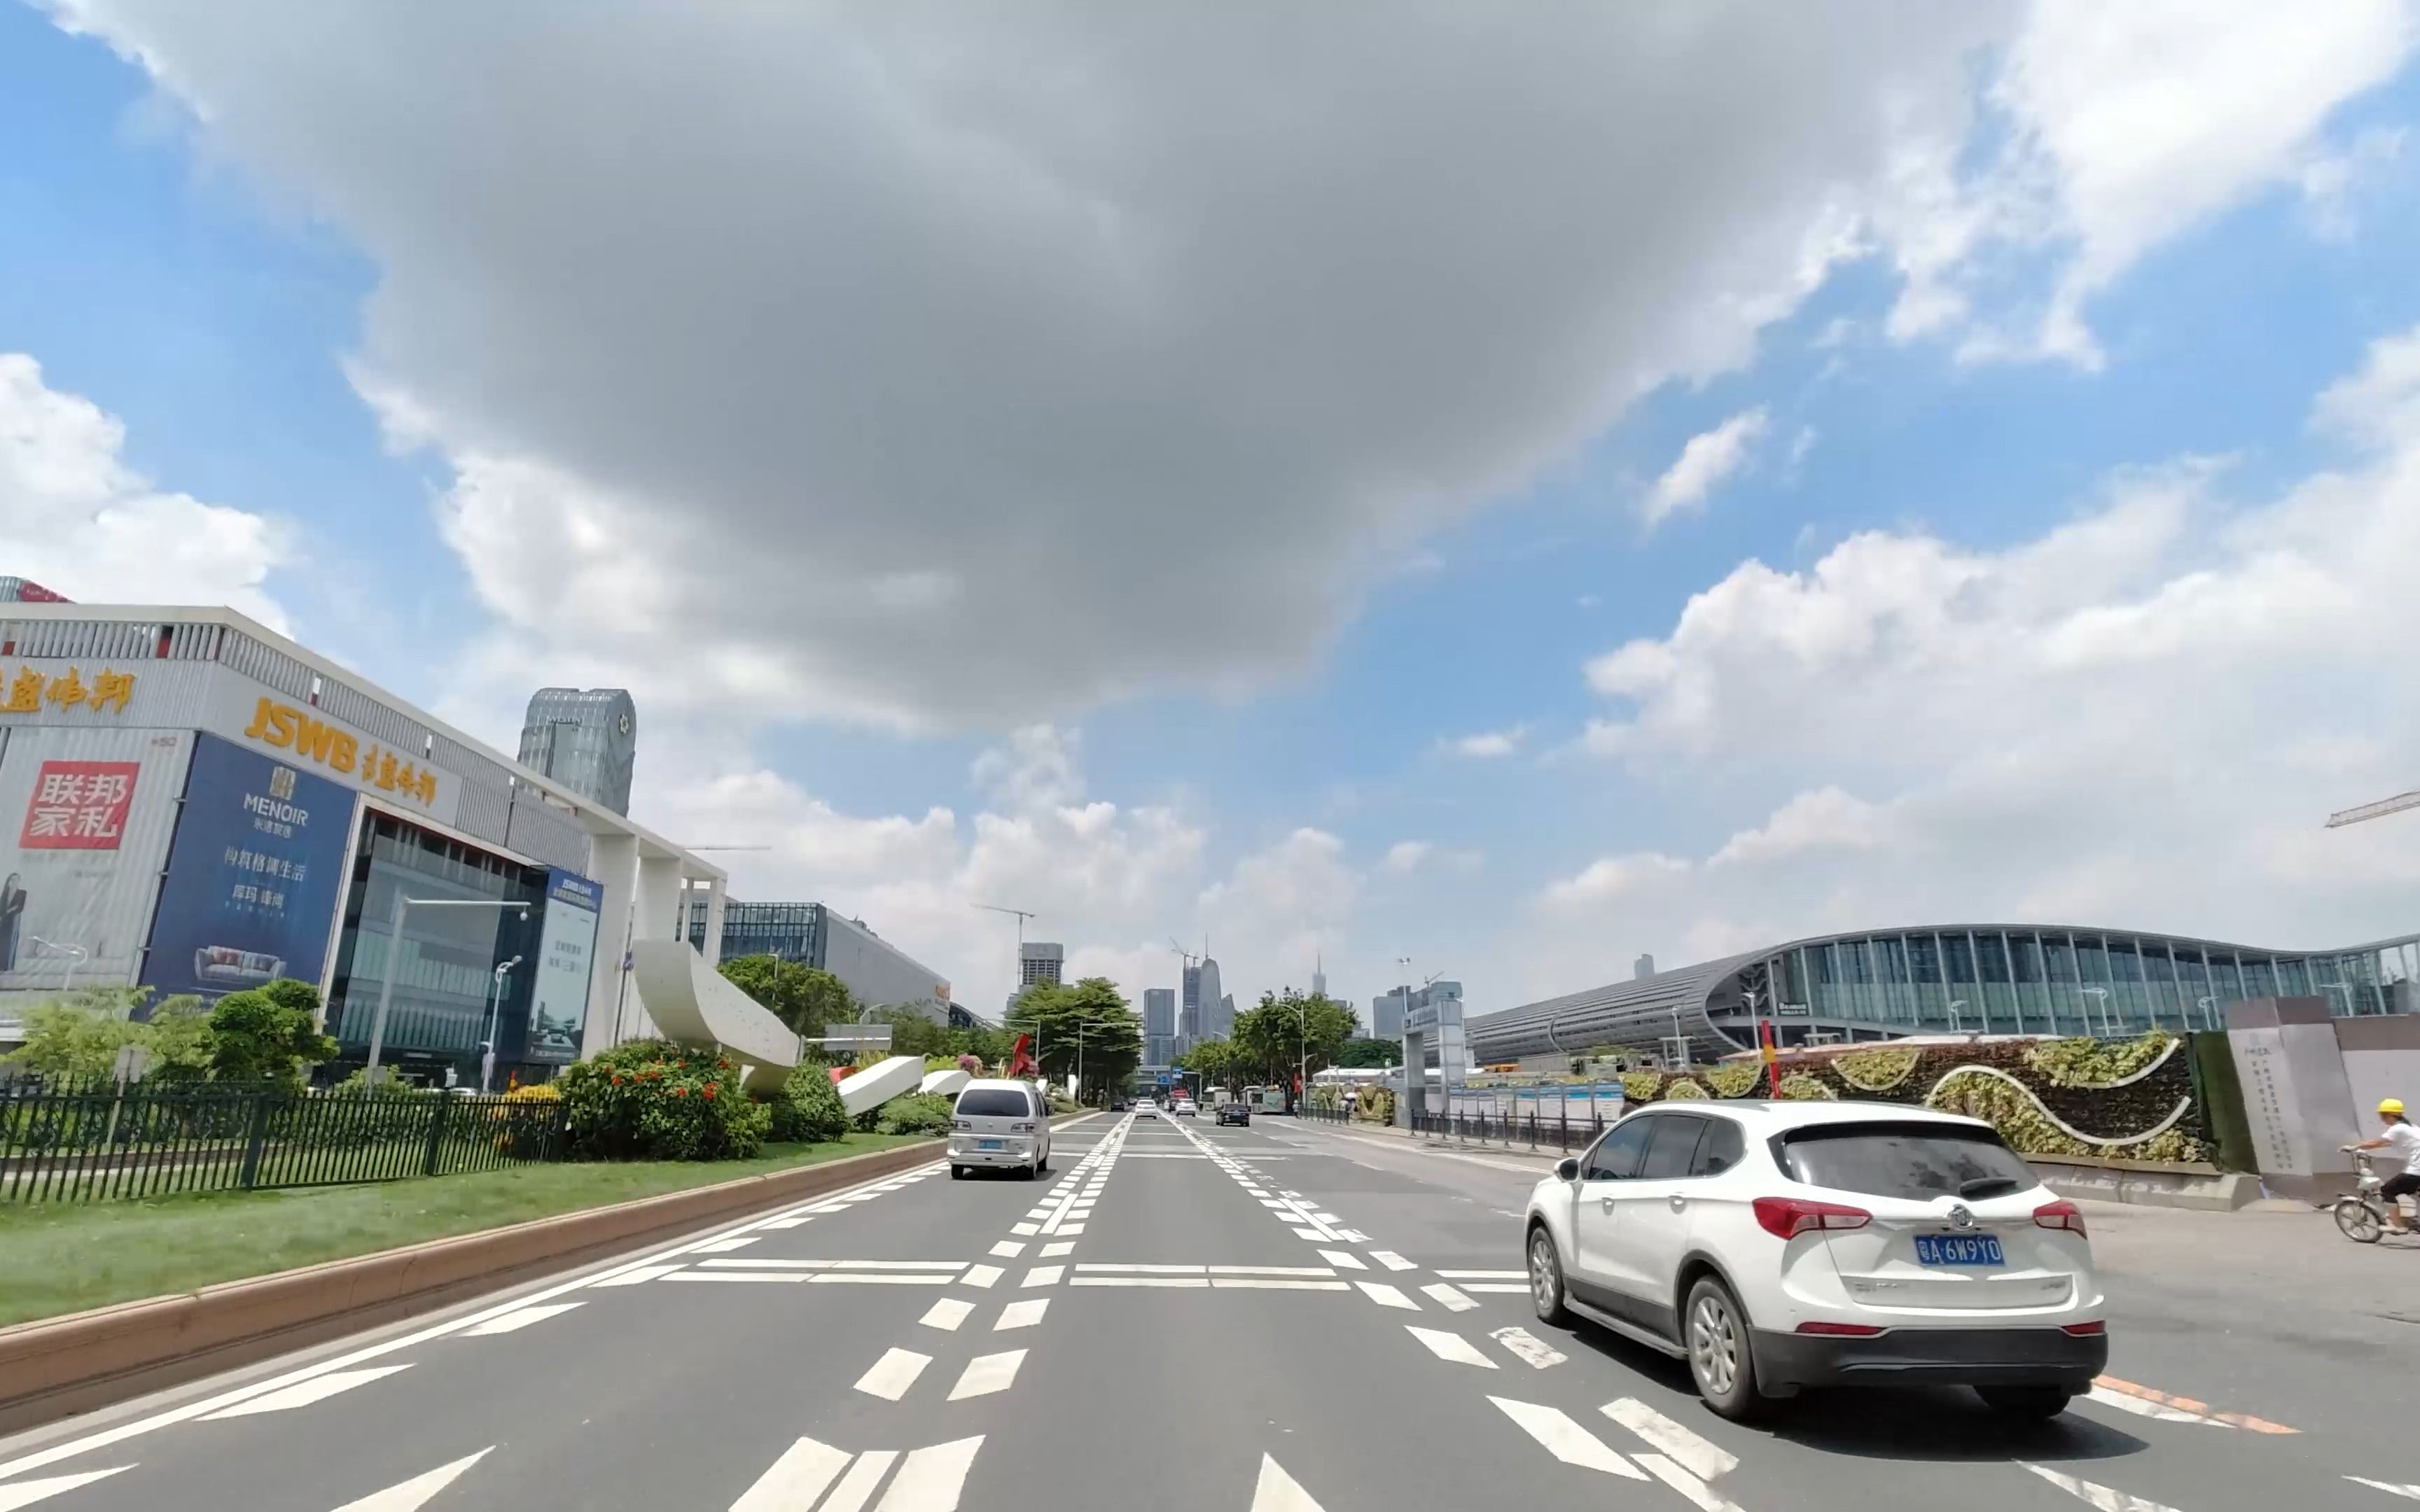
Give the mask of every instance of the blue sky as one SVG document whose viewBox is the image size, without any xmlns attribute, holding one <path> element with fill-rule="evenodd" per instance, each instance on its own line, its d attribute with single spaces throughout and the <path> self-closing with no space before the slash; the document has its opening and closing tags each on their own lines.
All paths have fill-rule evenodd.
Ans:
<svg viewBox="0 0 2420 1512">
<path fill-rule="evenodd" d="M 1859 532 L 1999 557 L 2111 507 L 2137 471 L 2226 458 L 2193 486 L 2199 513 L 2086 604 L 2016 615 L 2006 627 L 2018 660 L 2089 610 L 2149 604 L 2195 573 L 2245 577 L 2258 552 L 2229 544 L 2226 521 L 2274 509 L 2349 454 L 2311 424 L 2315 399 L 2420 320 L 2420 201 L 2405 133 L 2420 104 L 2409 54 L 2382 85 L 2348 64 L 2336 96 L 2276 100 L 2274 141 L 2126 171 L 2233 185 L 2161 221 L 2091 207 L 2092 147 L 2055 119 L 1977 129 L 1962 148 L 1964 193 L 1992 196 L 1991 162 L 2024 137 L 2075 184 L 2051 234 L 1985 236 L 1946 265 L 1969 296 L 1964 316 L 1916 336 L 1886 332 L 1914 279 L 1886 208 L 1869 208 L 1864 246 L 1730 332 L 1720 359 L 1606 350 L 1645 391 L 1549 445 L 1499 445 L 1485 463 L 1516 480 L 1318 537 L 1336 560 L 1267 563 L 1334 611 L 1267 648 L 1122 667 L 1135 692 L 1053 682 L 1049 653 L 1036 651 L 1031 708 L 937 682 L 879 709 L 854 691 L 748 700 L 705 686 L 643 706 L 642 810 L 703 841 L 772 840 L 773 856 L 740 863 L 739 890 L 827 893 L 978 987 L 998 970 L 975 902 L 1047 898 L 1043 925 L 1138 992 L 1166 972 L 1148 953 L 1166 933 L 1223 931 L 1239 994 L 1305 977 L 1309 943 L 1354 996 L 1375 990 L 1398 955 L 1463 975 L 1483 1007 L 1582 985 L 1644 949 L 1678 958 L 1763 929 L 1801 933 L 1850 913 L 2122 903 L 2127 921 L 2275 935 L 2420 928 L 2403 906 L 2321 890 L 2274 853 L 2171 842 L 2208 830 L 2211 809 L 2189 804 L 2130 835 L 2091 811 L 2106 795 L 2009 729 L 1932 689 L 1973 690 L 2003 667 L 1818 656 L 1803 669 L 1811 695 L 1839 678 L 1841 726 L 1809 734 L 1801 713 L 1584 750 L 1590 720 L 1627 718 L 1634 705 L 1590 689 L 1586 668 L 1626 641 L 1671 637 L 1685 605 L 1751 562 L 1805 575 Z M 213 111 L 247 85 L 241 65 L 145 5 L 92 23 L 110 40 L 189 67 L 171 86 L 40 10 L 0 3 L 0 350 L 34 358 L 49 392 L 81 397 L 124 424 L 120 459 L 155 487 L 278 522 L 286 545 L 256 581 L 300 639 L 500 739 L 529 681 L 682 678 L 677 668 L 616 667 L 628 649 L 558 605 L 496 589 L 440 519 L 483 507 L 465 483 L 513 442 L 621 506 L 663 508 L 706 560 L 745 561 L 762 540 L 573 444 L 562 404 L 514 404 L 494 370 L 452 380 L 428 269 L 475 266 L 483 251 L 327 175 L 339 157 L 291 145 L 325 92 L 297 88 L 285 115 Z M 1714 852 L 1812 792 L 1919 816 L 2006 757 L 1991 789 L 2074 812 L 2107 860 L 2003 865 L 1930 819 L 1921 855 L 1851 841 L 1820 866 L 1786 855 L 1756 880 L 1709 871 Z M 2300 758 L 2255 753 L 2211 777 L 2210 800 L 2322 813 L 2410 760 L 2410 702 L 2396 696 L 2352 722 L 2347 744 L 2379 748 L 2305 792 L 2272 780 Z M 2131 249 L 2079 306 L 2101 355 L 1975 356 L 1978 332 L 2021 337 L 2098 239 Z M 2061 728 L 2115 774 L 2148 757 L 2110 681 L 2060 706 L 2030 680 L 2009 693 L 2031 733 Z M 1692 439 L 1761 409 L 1762 436 L 1700 502 L 1649 528 L 1641 502 Z M 1073 533 L 1029 594 L 1078 600 L 1126 570 Z M 996 609 L 936 640 L 939 662 L 1006 649 L 989 682 L 1018 679 L 1016 620 Z M 411 436 L 366 398 L 364 368 L 386 368 L 438 417 Z M 2018 21 L 2009 36 L 1952 51 L 1984 85 L 2044 43 Z M 915 683 L 887 651 L 800 627 L 797 644 Z M 1072 634 L 1111 642 L 1180 605 L 1117 603 Z M 1041 800 L 1006 798 L 995 778 L 1045 751 L 1063 768 Z M 2259 874 L 2230 897 L 2195 891 L 2192 877 L 2230 862 Z M 2399 675 L 2343 644 L 2329 671 L 2356 684 Z M 1254 566 L 1191 585 L 1202 601 L 1248 598 Z M 1458 756 L 1452 738 L 1518 730 L 1513 755 Z M 953 811 L 950 842 L 901 839 L 934 806 Z M 1670 862 L 1668 886 L 1635 893 L 1626 856 Z M 1090 828 L 1063 818 L 1078 795 L 1120 807 Z M 1704 686 L 1757 676 L 1715 645 Z M 2186 681 L 2215 675 L 2225 651 L 2185 647 Z M 556 567 L 489 556 L 489 569 L 535 582 Z M 1022 831 L 987 850 L 976 814 Z M 2282 632 L 2278 677 L 2308 683 Z M 69 591 L 107 596 L 101 568 Z M 1023 752 L 979 779 L 980 755 Z M 1125 829 L 1160 808 L 1166 830 Z"/>
</svg>

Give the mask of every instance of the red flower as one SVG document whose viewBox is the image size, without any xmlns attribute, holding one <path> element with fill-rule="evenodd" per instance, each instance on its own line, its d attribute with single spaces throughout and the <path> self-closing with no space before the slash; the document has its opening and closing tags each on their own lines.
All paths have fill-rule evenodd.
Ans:
<svg viewBox="0 0 2420 1512">
<path fill-rule="evenodd" d="M 687 1093 L 686 1088 L 675 1087 L 672 1088 L 672 1095 L 678 1097 L 685 1097 Z"/>
<path fill-rule="evenodd" d="M 710 1084 L 704 1088 L 703 1095 L 707 1101 L 711 1101 L 716 1097 L 718 1088 L 716 1085 Z"/>
<path fill-rule="evenodd" d="M 612 1079 L 613 1085 L 617 1086 L 623 1085 L 624 1078 L 617 1073 L 613 1075 Z"/>
</svg>

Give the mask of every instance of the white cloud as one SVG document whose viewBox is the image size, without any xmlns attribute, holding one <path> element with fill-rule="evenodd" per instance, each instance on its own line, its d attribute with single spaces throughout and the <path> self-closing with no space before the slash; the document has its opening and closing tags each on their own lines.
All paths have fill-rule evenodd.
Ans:
<svg viewBox="0 0 2420 1512">
<path fill-rule="evenodd" d="M 2406 670 L 2420 631 L 2420 330 L 2377 341 L 2361 367 L 2319 400 L 2317 418 L 2360 442 L 2358 468 L 2316 474 L 2258 504 L 2228 501 L 2225 468 L 2199 460 L 2118 475 L 2093 510 L 2032 540 L 1986 550 L 1916 530 L 1861 532 L 1797 573 L 1748 562 L 1691 599 L 1667 635 L 1625 644 L 1589 665 L 1590 684 L 1614 705 L 1582 743 L 1691 808 L 1763 812 L 1751 828 L 1705 843 L 1705 858 L 1615 856 L 1546 889 L 1532 937 L 1509 942 L 1508 961 L 1538 996 L 1625 974 L 1630 954 L 1652 949 L 1668 964 L 1832 929 L 1980 920 L 2109 924 L 2291 947 L 2338 946 L 2409 931 L 2408 888 L 2420 875 L 2419 828 L 2391 821 L 2326 832 L 2332 810 L 2412 786 L 2408 752 L 2420 748 L 2420 688 Z"/>
<path fill-rule="evenodd" d="M 1432 841 L 1404 841 L 1391 845 L 1384 857 L 1384 864 L 1388 870 L 1399 872 L 1408 872 L 1417 870 L 1434 849 Z"/>
<path fill-rule="evenodd" d="M 89 399 L 47 387 L 39 364 L 27 354 L 0 352 L 0 574 L 28 578 L 71 598 L 99 602 L 229 605 L 283 632 L 287 614 L 265 586 L 269 574 L 291 556 L 289 531 L 265 516 L 159 490 L 123 461 L 124 424 Z"/>
<path fill-rule="evenodd" d="M 2408 133 L 2402 129 L 2372 128 L 2361 133 L 2344 151 L 2324 153 L 2306 162 L 2297 176 L 2312 234 L 2327 241 L 2351 240 L 2357 230 L 2356 200 L 2381 183 L 2391 179 L 2401 160 Z"/>
<path fill-rule="evenodd" d="M 1711 494 L 1746 463 L 1752 447 L 1764 435 L 1769 424 L 1768 410 L 1761 407 L 1730 417 L 1711 430 L 1691 437 L 1670 467 L 1652 485 L 1640 503 L 1645 523 L 1652 530 L 1675 513 L 1700 508 Z"/>
<path fill-rule="evenodd" d="M 1074 803 L 1084 795 L 1084 783 L 1079 768 L 1081 732 L 1060 729 L 1045 724 L 1023 727 L 1012 733 L 1008 748 L 985 749 L 975 761 L 970 773 L 977 784 L 1012 810 L 1048 809 Z"/>
<path fill-rule="evenodd" d="M 1486 759 L 1506 757 L 1517 753 L 1528 733 L 1528 728 L 1525 723 L 1498 731 L 1479 733 L 1447 739 L 1441 742 L 1450 753 L 1465 757 Z"/>
</svg>

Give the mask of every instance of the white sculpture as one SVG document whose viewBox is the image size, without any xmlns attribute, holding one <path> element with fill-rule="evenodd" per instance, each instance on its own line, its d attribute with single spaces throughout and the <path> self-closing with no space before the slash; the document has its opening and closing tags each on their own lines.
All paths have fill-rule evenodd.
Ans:
<svg viewBox="0 0 2420 1512">
<path fill-rule="evenodd" d="M 915 1091 L 923 1079 L 923 1062 L 920 1057 L 892 1057 L 871 1068 L 853 1073 L 836 1084 L 845 1108 L 851 1118 L 869 1111 L 896 1097 Z"/>
<path fill-rule="evenodd" d="M 919 1089 L 922 1093 L 954 1097 L 966 1087 L 971 1078 L 969 1072 L 959 1069 L 946 1069 L 926 1073 Z"/>
</svg>

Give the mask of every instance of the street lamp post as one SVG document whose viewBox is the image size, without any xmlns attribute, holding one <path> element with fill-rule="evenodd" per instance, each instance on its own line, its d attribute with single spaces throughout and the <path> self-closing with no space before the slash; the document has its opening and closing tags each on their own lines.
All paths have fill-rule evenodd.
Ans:
<svg viewBox="0 0 2420 1512">
<path fill-rule="evenodd" d="M 1966 999 L 1953 999 L 1947 1005 L 1947 1011 L 1951 1025 L 1953 1034 L 1963 1032 L 1959 1011 L 1969 1005 Z"/>
<path fill-rule="evenodd" d="M 521 922 L 528 919 L 528 903 L 503 900 L 413 899 L 406 895 L 398 888 L 390 918 L 389 944 L 379 1000 L 373 1022 L 365 1073 L 365 1087 L 375 1087 L 401 952 L 404 924 L 411 906 L 517 909 Z"/>
<path fill-rule="evenodd" d="M 2196 998 L 2196 1005 L 2201 1009 L 2204 1018 L 2204 1028 L 2208 1030 L 2216 1028 L 2214 1006 L 2215 1002 L 2214 996 L 2206 995 Z"/>
<path fill-rule="evenodd" d="M 490 1088 L 496 1036 L 500 1024 L 501 995 L 509 973 L 521 962 L 522 956 L 516 955 L 494 967 L 490 1004 L 482 1042 L 482 1069 L 480 1089 L 482 1095 L 488 1094 Z"/>
<path fill-rule="evenodd" d="M 40 936 L 28 934 L 27 938 L 50 953 L 69 955 L 70 962 L 62 989 L 63 993 L 71 993 L 74 975 L 84 962 L 89 958 L 89 950 L 78 945 L 52 942 Z"/>
<path fill-rule="evenodd" d="M 2079 989 L 2080 995 L 2093 996 L 2098 999 L 2102 1037 L 2109 1037 L 2108 999 L 2109 994 L 2106 988 L 2086 986 Z"/>
</svg>

